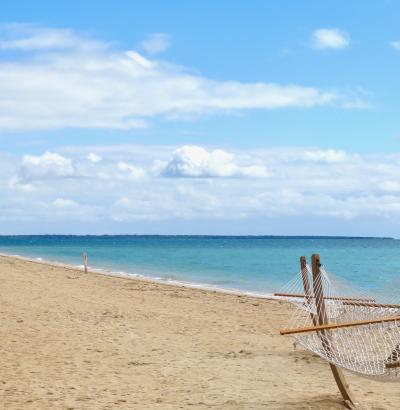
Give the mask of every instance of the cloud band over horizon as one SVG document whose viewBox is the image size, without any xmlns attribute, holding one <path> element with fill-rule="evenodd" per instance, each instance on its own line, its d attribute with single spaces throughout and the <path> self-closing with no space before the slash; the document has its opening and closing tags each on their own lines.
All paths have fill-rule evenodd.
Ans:
<svg viewBox="0 0 400 410">
<path fill-rule="evenodd" d="M 301 148 L 246 150 L 230 150 L 197 146 L 155 146 L 125 145 L 127 146 L 70 147 L 58 152 L 44 152 L 38 155 L 9 156 L 1 154 L 0 184 L 3 194 L 0 200 L 0 220 L 22 225 L 26 223 L 61 223 L 59 231 L 66 232 L 71 223 L 99 223 L 116 228 L 127 223 L 176 220 L 189 221 L 213 220 L 217 221 L 256 219 L 267 221 L 276 218 L 335 218 L 340 226 L 359 218 L 400 218 L 400 154 L 365 155 L 348 153 L 335 149 Z"/>
</svg>

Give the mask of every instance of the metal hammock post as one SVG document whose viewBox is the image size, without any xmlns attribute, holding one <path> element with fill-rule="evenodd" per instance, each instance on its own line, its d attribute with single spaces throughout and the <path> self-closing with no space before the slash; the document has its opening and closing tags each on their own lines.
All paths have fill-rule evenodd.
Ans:
<svg viewBox="0 0 400 410">
<path fill-rule="evenodd" d="M 328 324 L 323 291 L 323 282 L 320 268 L 321 266 L 319 254 L 312 254 L 312 266 L 313 288 L 314 295 L 318 319 L 317 321 L 320 326 Z M 349 386 L 341 369 L 330 362 L 330 367 L 337 385 L 342 396 L 343 397 L 345 406 L 350 409 L 359 409 L 358 403 L 355 402 L 353 395 L 350 390 Z M 321 330 L 320 333 L 321 341 L 324 348 L 327 353 L 333 352 L 329 335 L 325 330 Z"/>
</svg>

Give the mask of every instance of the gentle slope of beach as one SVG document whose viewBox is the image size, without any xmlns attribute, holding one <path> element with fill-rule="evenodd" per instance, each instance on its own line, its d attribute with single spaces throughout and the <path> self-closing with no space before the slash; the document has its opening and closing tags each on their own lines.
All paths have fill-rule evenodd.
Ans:
<svg viewBox="0 0 400 410">
<path fill-rule="evenodd" d="M 302 348 L 294 348 L 292 338 L 279 336 L 277 328 L 285 325 L 288 307 L 282 302 L 167 285 L 90 273 L 86 275 L 79 270 L 0 256 L 1 303 L 0 401 L 4 409 L 206 409 L 341 409 L 340 398 L 327 364 Z M 396 409 L 400 400 L 400 392 L 396 384 L 378 382 L 348 375 L 354 392 L 366 407 L 372 409 Z"/>
</svg>

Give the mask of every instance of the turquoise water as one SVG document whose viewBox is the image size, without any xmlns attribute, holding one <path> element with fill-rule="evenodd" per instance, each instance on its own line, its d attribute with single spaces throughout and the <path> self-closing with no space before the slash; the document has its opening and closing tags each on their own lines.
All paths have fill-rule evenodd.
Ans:
<svg viewBox="0 0 400 410">
<path fill-rule="evenodd" d="M 217 288 L 269 294 L 277 290 L 299 271 L 298 262 L 300 255 L 306 255 L 309 259 L 312 253 L 320 253 L 322 262 L 328 270 L 360 287 L 372 289 L 394 283 L 399 276 L 400 270 L 400 241 L 388 238 L 337 238 L 315 237 L 231 237 L 199 236 L 0 236 L 0 252 L 76 265 L 82 265 L 82 252 L 87 252 L 89 256 L 89 265 L 93 268 L 141 275 L 152 278 L 211 286 Z"/>
</svg>

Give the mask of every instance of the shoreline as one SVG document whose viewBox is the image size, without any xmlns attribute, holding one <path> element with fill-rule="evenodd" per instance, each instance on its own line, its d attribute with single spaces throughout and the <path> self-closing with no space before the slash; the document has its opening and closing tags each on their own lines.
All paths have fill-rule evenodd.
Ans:
<svg viewBox="0 0 400 410">
<path fill-rule="evenodd" d="M 245 296 L 261 299 L 274 300 L 279 300 L 279 298 L 274 296 L 272 293 L 262 293 L 247 291 L 242 291 L 238 289 L 228 289 L 215 286 L 208 284 L 181 281 L 172 279 L 154 278 L 137 273 L 120 271 L 114 271 L 102 268 L 95 268 L 88 266 L 88 273 L 97 274 L 108 276 L 139 280 L 150 283 L 163 284 L 176 287 L 183 287 L 191 289 L 197 289 L 226 294 Z M 0 256 L 10 257 L 35 263 L 57 267 L 61 267 L 69 269 L 83 271 L 83 265 L 74 265 L 38 257 L 35 258 L 22 256 L 17 254 L 11 254 L 0 252 Z"/>
</svg>

